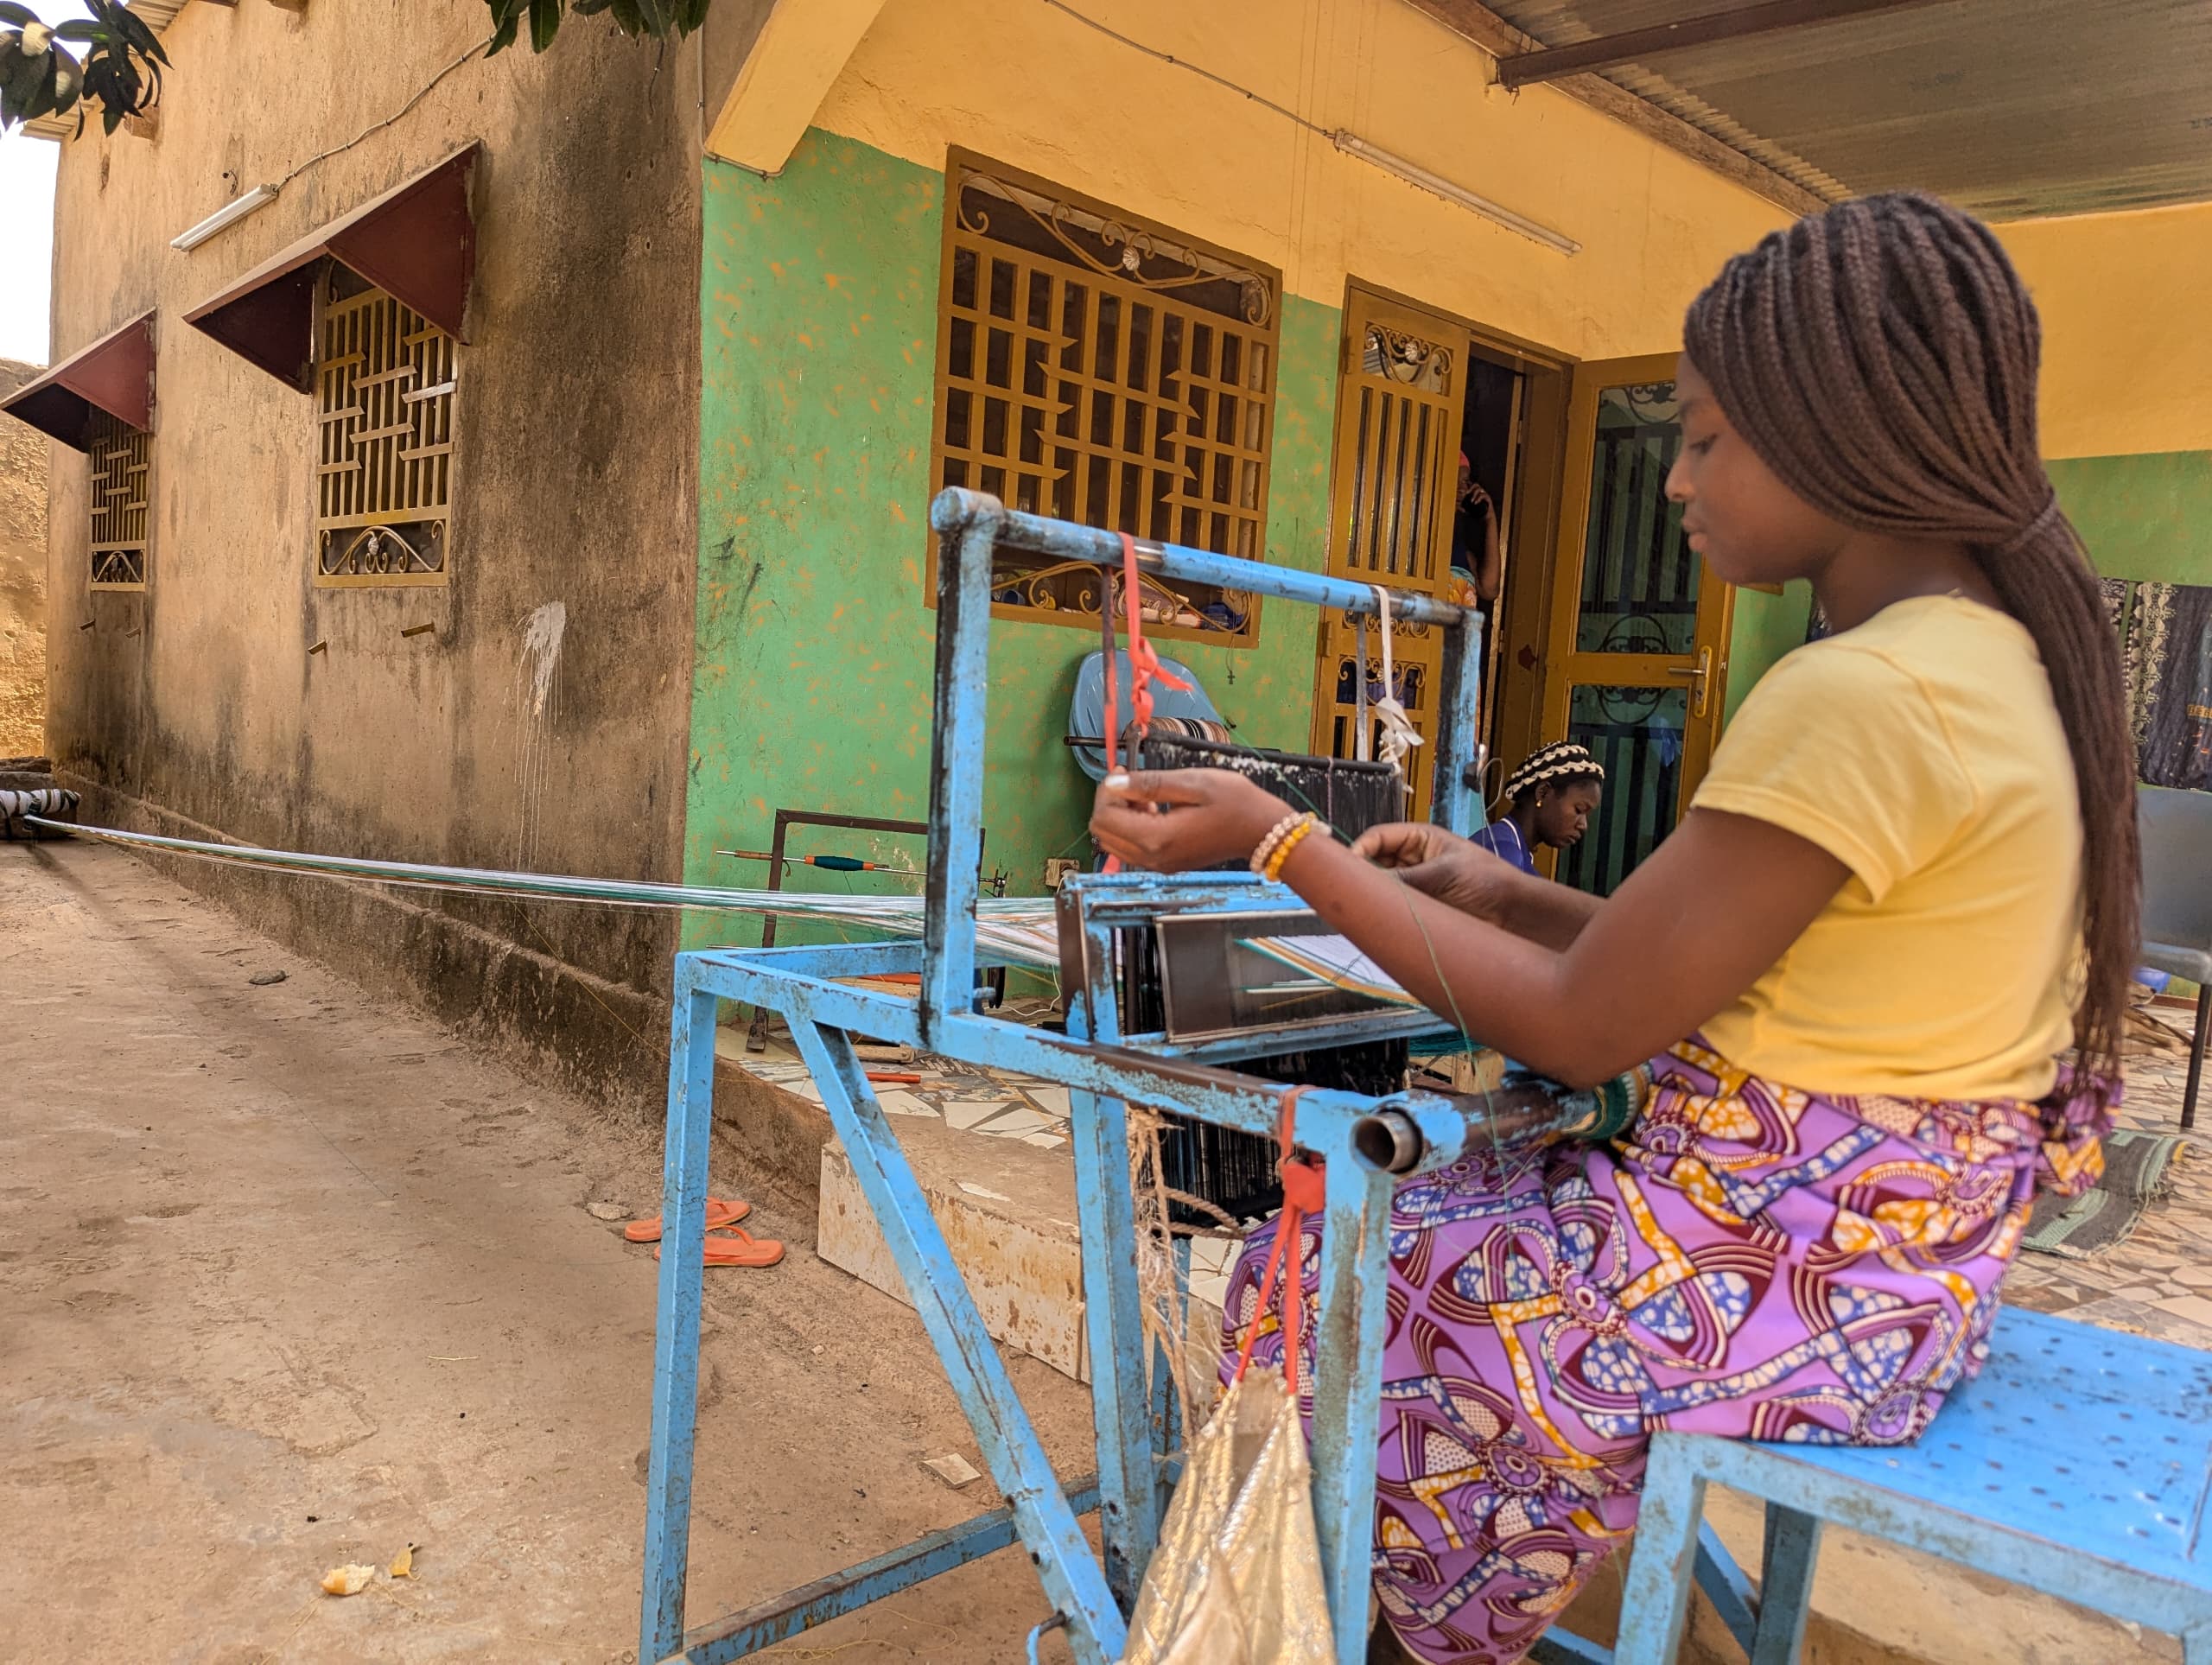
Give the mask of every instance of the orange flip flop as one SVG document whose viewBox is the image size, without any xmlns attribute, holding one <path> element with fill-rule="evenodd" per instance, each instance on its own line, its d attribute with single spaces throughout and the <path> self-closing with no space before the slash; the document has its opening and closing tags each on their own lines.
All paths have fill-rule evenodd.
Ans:
<svg viewBox="0 0 2212 1665">
<path fill-rule="evenodd" d="M 709 1197 L 706 1205 L 706 1227 L 709 1231 L 729 1225 L 746 1217 L 751 1212 L 749 1203 L 740 1199 L 725 1199 Z M 663 1221 L 658 1216 L 649 1219 L 629 1222 L 623 1229 L 626 1240 L 634 1242 L 658 1242 L 663 1236 Z"/>
<path fill-rule="evenodd" d="M 708 1235 L 704 1242 L 703 1264 L 708 1267 L 726 1266 L 749 1268 L 766 1268 L 778 1263 L 784 1256 L 785 1246 L 780 1241 L 757 1239 L 740 1228 L 733 1227 Z M 656 1247 L 654 1258 L 660 1259 L 661 1249 Z"/>
</svg>

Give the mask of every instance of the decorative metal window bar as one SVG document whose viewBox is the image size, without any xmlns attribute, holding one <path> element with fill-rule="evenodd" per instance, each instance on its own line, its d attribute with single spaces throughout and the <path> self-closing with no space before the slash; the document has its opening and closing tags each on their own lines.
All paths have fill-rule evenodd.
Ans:
<svg viewBox="0 0 2212 1665">
<path fill-rule="evenodd" d="M 1278 278 L 1000 169 L 956 161 L 951 175 L 941 300 L 931 484 L 988 491 L 1016 509 L 1250 559 L 1264 559 L 1267 490 L 1279 331 Z M 1118 575 L 1008 551 L 994 577 L 994 600 L 1017 615 L 1096 627 L 1101 604 L 1122 609 Z M 1145 578 L 1139 605 L 1163 633 L 1250 640 L 1256 632 L 1257 601 L 1247 594 Z"/>
<path fill-rule="evenodd" d="M 321 315 L 316 369 L 319 416 L 317 582 L 330 585 L 436 584 L 446 581 L 451 493 L 456 340 L 391 296 L 372 287 L 340 293 L 350 274 L 334 267 Z"/>
<path fill-rule="evenodd" d="M 90 435 L 90 584 L 93 588 L 138 588 L 146 583 L 149 515 L 150 435 L 95 408 Z"/>
</svg>

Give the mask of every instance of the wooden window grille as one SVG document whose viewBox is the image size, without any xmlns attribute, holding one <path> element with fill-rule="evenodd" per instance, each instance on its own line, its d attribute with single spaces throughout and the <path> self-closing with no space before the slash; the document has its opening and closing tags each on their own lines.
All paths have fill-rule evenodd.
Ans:
<svg viewBox="0 0 2212 1665">
<path fill-rule="evenodd" d="M 149 522 L 150 435 L 95 407 L 90 431 L 90 583 L 93 588 L 137 588 L 145 586 Z"/>
<path fill-rule="evenodd" d="M 956 159 L 949 180 L 937 367 L 932 481 L 986 491 L 1017 509 L 1249 559 L 1264 559 L 1268 480 L 1279 337 L 1279 277 L 1002 168 Z M 1122 609 L 1118 575 L 1005 550 L 993 575 L 994 602 L 1016 616 L 1096 627 L 1101 604 Z M 1140 605 L 1147 619 L 1173 636 L 1251 640 L 1257 632 L 1257 598 L 1242 592 L 1144 579 Z M 928 593 L 936 594 L 933 546 Z"/>
<path fill-rule="evenodd" d="M 455 339 L 396 299 L 334 263 L 327 276 L 318 325 L 317 583 L 340 586 L 434 584 L 446 582 L 452 474 Z"/>
</svg>

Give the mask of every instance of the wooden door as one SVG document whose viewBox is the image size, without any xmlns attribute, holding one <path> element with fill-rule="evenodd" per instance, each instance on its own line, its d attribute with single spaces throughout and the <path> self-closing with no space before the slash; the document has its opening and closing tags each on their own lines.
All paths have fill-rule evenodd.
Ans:
<svg viewBox="0 0 2212 1665">
<path fill-rule="evenodd" d="M 1442 594 L 1449 575 L 1467 352 L 1466 327 L 1403 302 L 1354 286 L 1348 294 L 1332 458 L 1328 572 L 1361 582 L 1430 594 Z M 1443 638 L 1434 628 L 1399 625 L 1393 629 L 1393 673 L 1399 698 L 1425 741 L 1403 760 L 1411 794 L 1408 817 L 1424 820 L 1428 814 Z M 1338 757 L 1357 756 L 1357 631 L 1347 616 L 1329 613 L 1321 624 L 1313 745 L 1316 753 Z M 1380 631 L 1370 622 L 1366 666 L 1370 702 L 1382 693 Z"/>
<path fill-rule="evenodd" d="M 1608 895 L 1676 823 L 1710 760 L 1722 713 L 1733 590 L 1706 572 L 1683 537 L 1679 509 L 1665 501 L 1664 481 L 1681 443 L 1674 382 L 1675 358 L 1672 355 L 1580 364 L 1572 372 L 1558 553 L 1544 660 L 1542 740 L 1571 739 L 1586 746 L 1607 770 L 1604 801 L 1582 842 L 1558 858 L 1557 877 L 1586 890 Z"/>
</svg>

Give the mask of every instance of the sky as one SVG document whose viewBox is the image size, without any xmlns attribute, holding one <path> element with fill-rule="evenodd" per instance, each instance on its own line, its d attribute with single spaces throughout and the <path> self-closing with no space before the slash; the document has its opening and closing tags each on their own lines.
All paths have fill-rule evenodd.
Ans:
<svg viewBox="0 0 2212 1665">
<path fill-rule="evenodd" d="M 0 357 L 35 364 L 48 363 L 54 181 L 60 147 L 53 141 L 29 137 L 16 130 L 0 137 L 0 225 L 11 228 L 9 236 L 0 242 Z M 27 0 L 32 10 L 50 23 L 85 15 L 83 8 L 69 0 Z"/>
</svg>

